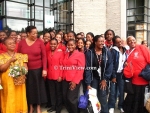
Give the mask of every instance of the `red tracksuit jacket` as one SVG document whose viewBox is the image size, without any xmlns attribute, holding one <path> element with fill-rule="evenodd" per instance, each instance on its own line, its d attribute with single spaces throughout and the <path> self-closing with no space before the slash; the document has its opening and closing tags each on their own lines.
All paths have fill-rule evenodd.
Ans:
<svg viewBox="0 0 150 113">
<path fill-rule="evenodd" d="M 141 73 L 142 69 L 146 68 L 144 67 L 149 63 L 150 65 L 150 52 L 147 47 L 146 47 L 142 45 L 136 45 L 135 49 L 133 51 L 129 56 L 127 59 L 127 63 L 132 65 L 130 66 L 125 66 L 124 70 L 124 73 L 125 77 L 128 78 L 132 78 L 132 83 L 136 85 L 147 85 L 148 83 L 148 81 L 147 81 L 138 75 Z M 134 74 L 131 74 L 126 71 L 125 70 L 132 70 L 132 73 Z M 128 68 L 132 67 L 131 68 L 131 69 Z"/>
<path fill-rule="evenodd" d="M 83 69 L 85 66 L 85 57 L 84 53 L 82 53 L 77 50 L 76 50 L 71 54 L 73 55 L 69 56 L 69 52 L 66 53 L 64 58 L 63 65 L 63 67 L 66 69 L 63 69 L 63 78 L 64 80 L 73 82 L 77 84 L 79 84 L 79 82 L 83 79 L 83 75 L 84 69 Z"/>
<path fill-rule="evenodd" d="M 48 73 L 47 78 L 51 80 L 56 80 L 60 77 L 62 77 L 62 74 L 63 70 L 61 70 L 62 63 L 64 58 L 64 52 L 62 50 L 58 49 L 57 48 L 53 54 L 53 56 L 51 51 L 47 52 L 48 66 L 48 70 L 47 68 Z"/>
</svg>

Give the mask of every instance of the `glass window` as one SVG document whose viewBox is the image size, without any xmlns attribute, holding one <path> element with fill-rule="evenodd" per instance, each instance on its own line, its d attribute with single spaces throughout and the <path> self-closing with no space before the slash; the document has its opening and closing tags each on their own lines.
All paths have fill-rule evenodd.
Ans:
<svg viewBox="0 0 150 113">
<path fill-rule="evenodd" d="M 127 16 L 131 16 L 135 15 L 135 9 L 128 9 L 127 12 Z"/>
<path fill-rule="evenodd" d="M 148 8 L 144 8 L 144 12 L 143 13 L 147 15 L 148 15 Z"/>
<path fill-rule="evenodd" d="M 43 20 L 43 8 L 41 7 L 35 7 L 35 12 L 34 11 L 34 8 L 32 6 L 33 12 L 32 13 L 34 18 L 34 14 L 35 13 L 35 14 L 35 19 L 42 20 Z"/>
<path fill-rule="evenodd" d="M 128 24 L 128 30 L 135 30 L 135 24 Z"/>
<path fill-rule="evenodd" d="M 149 0 L 145 0 L 144 2 L 144 6 L 148 7 L 148 4 Z"/>
<path fill-rule="evenodd" d="M 8 0 L 11 1 L 15 1 L 24 3 L 28 3 L 28 0 Z M 30 1 L 31 0 L 29 0 L 29 1 Z"/>
<path fill-rule="evenodd" d="M 144 8 L 143 7 L 141 8 L 137 8 L 136 10 L 136 14 L 144 14 L 145 12 L 144 13 Z"/>
<path fill-rule="evenodd" d="M 6 5 L 7 5 L 6 9 L 7 7 L 7 16 L 17 17 L 24 18 L 30 18 L 29 7 L 25 4 L 16 3 L 7 1 Z"/>
<path fill-rule="evenodd" d="M 59 2 L 58 5 L 59 6 L 58 9 L 60 10 L 67 11 L 68 9 L 67 10 L 68 6 L 67 8 L 68 3 L 66 2 Z"/>
<path fill-rule="evenodd" d="M 43 22 L 35 22 L 35 26 L 36 26 L 38 31 L 43 31 Z"/>
<path fill-rule="evenodd" d="M 148 17 L 148 23 L 150 23 L 150 17 Z"/>
<path fill-rule="evenodd" d="M 134 36 L 135 38 L 135 31 L 127 31 L 127 36 Z"/>
<path fill-rule="evenodd" d="M 73 30 L 73 25 L 68 25 L 67 28 L 67 32 L 71 30 Z"/>
<path fill-rule="evenodd" d="M 144 6 L 144 0 L 136 0 L 136 7 Z"/>
<path fill-rule="evenodd" d="M 53 15 L 53 12 L 49 10 L 51 9 L 49 8 L 45 8 L 45 15 Z"/>
<path fill-rule="evenodd" d="M 43 30 L 43 9 L 43 0 L 6 0 L 7 4 L 6 9 L 5 7 L 2 13 L 1 12 L 1 5 L 0 8 L 0 15 L 5 15 L 7 15 L 9 20 L 4 23 L 7 24 L 7 22 L 9 26 L 13 26 L 12 29 L 16 30 L 20 30 L 28 25 L 28 21 L 31 19 L 35 19 L 35 21 L 30 21 L 29 24 L 36 25 L 39 31 Z M 62 29 L 66 31 L 72 30 L 69 28 L 72 28 L 71 21 L 72 23 L 73 21 L 73 13 L 67 13 L 70 12 L 72 4 L 73 4 L 72 0 L 45 0 L 45 15 L 54 15 L 55 23 L 55 30 Z M 22 18 L 21 20 L 15 19 L 9 19 L 9 18 L 14 17 Z M 2 5 L 5 6 L 4 4 L 4 0 L 2 3 Z M 29 4 L 32 4 L 32 6 L 29 6 Z M 35 8 L 34 10 L 34 6 L 35 4 Z M 6 14 L 4 14 L 5 12 L 6 10 Z M 3 19 L 3 20 L 7 20 L 7 19 Z M 35 14 L 35 18 L 34 16 Z M 17 2 L 19 3 L 16 3 Z M 71 20 L 72 18 L 72 21 Z"/>
<path fill-rule="evenodd" d="M 59 11 L 59 22 L 65 23 L 69 22 L 66 20 L 68 19 L 68 15 L 67 12 L 61 11 Z"/>
<path fill-rule="evenodd" d="M 13 30 L 20 31 L 23 27 L 24 29 L 28 26 L 28 22 L 29 21 L 25 20 L 11 19 L 7 19 L 7 25 Z"/>
<path fill-rule="evenodd" d="M 64 24 L 59 24 L 59 28 L 57 29 L 64 31 L 66 30 L 66 25 Z"/>
<path fill-rule="evenodd" d="M 135 17 L 134 16 L 132 17 L 127 17 L 127 22 L 134 22 L 135 21 Z"/>
<path fill-rule="evenodd" d="M 140 44 L 142 40 L 146 39 L 144 38 L 145 36 L 145 32 L 143 31 L 136 31 L 136 39 L 138 44 Z"/>
<path fill-rule="evenodd" d="M 148 30 L 150 30 L 150 24 L 148 24 Z"/>
<path fill-rule="evenodd" d="M 147 24 L 145 23 L 137 23 L 136 26 L 136 30 L 146 30 L 147 28 Z"/>
<path fill-rule="evenodd" d="M 150 8 L 150 0 L 149 0 L 148 4 L 148 8 Z"/>
<path fill-rule="evenodd" d="M 57 22 L 59 17 L 58 12 L 57 10 L 54 10 L 54 21 L 56 21 Z"/>
<path fill-rule="evenodd" d="M 43 0 L 35 0 L 35 5 L 43 6 Z M 46 2 L 46 4 L 47 4 L 47 3 Z"/>
<path fill-rule="evenodd" d="M 128 0 L 128 6 L 127 4 L 129 10 L 130 7 L 131 8 L 135 8 L 135 0 Z"/>
<path fill-rule="evenodd" d="M 139 16 L 135 16 L 135 21 L 138 22 L 144 22 L 144 16 L 145 15 L 141 15 Z M 145 21 L 147 20 L 145 17 L 146 20 Z"/>
<path fill-rule="evenodd" d="M 50 1 L 52 0 L 45 0 L 45 7 L 50 7 Z"/>
</svg>

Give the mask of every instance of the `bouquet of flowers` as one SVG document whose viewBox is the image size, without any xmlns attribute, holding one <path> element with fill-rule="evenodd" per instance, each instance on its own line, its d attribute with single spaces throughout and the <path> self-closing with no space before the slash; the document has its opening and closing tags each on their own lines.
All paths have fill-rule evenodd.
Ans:
<svg viewBox="0 0 150 113">
<path fill-rule="evenodd" d="M 24 66 L 14 65 L 16 66 L 11 66 L 10 69 L 9 75 L 11 78 L 12 76 L 14 80 L 14 84 L 17 85 L 21 85 L 25 83 L 25 79 L 26 79 L 25 75 L 26 75 L 28 71 Z"/>
</svg>

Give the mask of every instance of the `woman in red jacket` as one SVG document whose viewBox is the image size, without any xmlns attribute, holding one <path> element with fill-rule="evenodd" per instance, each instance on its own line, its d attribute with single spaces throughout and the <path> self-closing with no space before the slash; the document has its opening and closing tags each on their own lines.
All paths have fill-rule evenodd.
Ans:
<svg viewBox="0 0 150 113">
<path fill-rule="evenodd" d="M 47 33 L 44 33 L 43 37 L 44 41 L 45 49 L 46 47 L 46 52 L 50 51 L 50 41 L 51 37 L 50 33 L 46 32 Z"/>
<path fill-rule="evenodd" d="M 77 105 L 78 99 L 78 94 L 81 83 L 82 78 L 83 80 L 83 75 L 85 64 L 85 58 L 84 53 L 82 53 L 77 50 L 76 49 L 76 43 L 74 39 L 70 39 L 67 44 L 67 49 L 68 47 L 69 52 L 66 53 L 63 61 L 63 68 L 62 66 L 63 74 L 63 80 L 62 84 L 63 88 L 63 97 L 65 106 L 69 113 L 78 113 Z"/>
<path fill-rule="evenodd" d="M 138 75 L 141 73 L 141 72 L 149 62 L 150 65 L 150 52 L 147 47 L 146 47 L 142 45 L 136 45 L 136 40 L 133 36 L 129 36 L 127 39 L 127 43 L 130 48 L 127 52 L 128 56 L 126 63 L 126 65 L 124 69 L 124 74 L 126 78 L 128 78 L 132 79 L 133 90 L 134 94 L 130 94 L 128 93 L 125 100 L 124 105 L 124 111 L 127 113 L 145 113 L 144 102 L 144 98 L 145 88 L 148 84 L 148 81 Z"/>
<path fill-rule="evenodd" d="M 61 51 L 66 51 L 66 49 L 65 45 L 62 44 L 62 35 L 58 34 L 57 33 L 55 38 L 58 40 L 58 47 L 56 48 L 63 50 Z"/>
<path fill-rule="evenodd" d="M 52 107 L 48 111 L 52 112 L 53 111 L 56 109 L 56 113 L 60 113 L 62 106 L 62 83 L 61 85 L 62 77 L 62 70 L 59 68 L 62 66 L 62 62 L 64 58 L 64 54 L 62 50 L 58 49 L 57 50 L 58 43 L 57 39 L 53 38 L 52 40 L 51 38 L 50 45 L 50 50 L 51 51 L 47 52 L 48 66 L 48 75 L 47 77 L 48 81 L 48 85 L 50 93 L 51 103 Z"/>
</svg>

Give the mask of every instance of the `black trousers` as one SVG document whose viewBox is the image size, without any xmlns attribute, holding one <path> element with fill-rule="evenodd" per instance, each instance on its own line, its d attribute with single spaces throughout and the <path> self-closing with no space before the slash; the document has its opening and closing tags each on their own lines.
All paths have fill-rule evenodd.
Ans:
<svg viewBox="0 0 150 113">
<path fill-rule="evenodd" d="M 147 113 L 147 112 L 144 106 L 144 96 L 146 84 L 145 86 L 141 85 L 133 85 L 133 88 L 134 94 L 127 94 L 127 95 L 125 99 L 123 104 L 123 108 L 126 113 Z"/>
<path fill-rule="evenodd" d="M 74 90 L 70 90 L 69 87 L 70 87 L 69 83 L 71 83 L 64 80 L 62 83 L 63 89 L 63 97 L 64 103 L 66 108 L 69 113 L 78 113 L 78 96 L 79 90 L 81 83 L 81 82 L 78 84 L 77 84 L 75 89 Z"/>
<path fill-rule="evenodd" d="M 50 80 L 46 78 L 45 83 L 46 90 L 47 96 L 47 101 L 48 101 L 46 106 L 48 107 L 52 106 L 51 105 L 50 92 L 48 81 Z"/>
<path fill-rule="evenodd" d="M 57 82 L 57 80 L 48 80 L 48 84 L 50 93 L 51 104 L 53 108 L 56 108 L 56 112 L 59 113 L 60 113 L 60 112 L 62 108 L 62 82 Z"/>
</svg>

